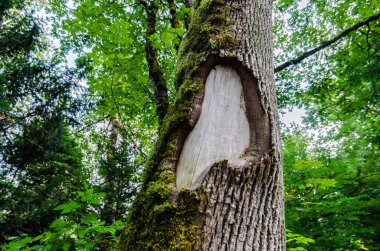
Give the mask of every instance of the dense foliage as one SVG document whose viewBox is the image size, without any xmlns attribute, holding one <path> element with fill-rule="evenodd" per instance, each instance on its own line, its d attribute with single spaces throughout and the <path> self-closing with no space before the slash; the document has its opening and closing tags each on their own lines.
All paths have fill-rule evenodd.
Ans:
<svg viewBox="0 0 380 251">
<path fill-rule="evenodd" d="M 176 89 L 173 85 L 177 48 L 189 25 L 192 10 L 191 1 L 97 0 L 72 0 L 28 1 L 2 0 L 0 4 L 0 240 L 5 250 L 112 250 L 117 244 L 117 239 L 131 203 L 139 188 L 143 166 L 156 139 L 167 104 L 172 102 Z M 285 175 L 287 243 L 289 250 L 380 250 L 380 174 L 380 103 L 380 3 L 376 0 L 299 1 L 280 0 L 275 2 L 274 19 L 274 33 L 275 61 L 277 65 L 300 56 L 334 38 L 351 27 L 357 27 L 327 47 L 276 73 L 280 111 L 284 113 L 295 108 L 302 108 L 306 114 L 301 125 L 283 125 L 284 171 Z M 371 21 L 359 26 L 370 17 Z"/>
</svg>

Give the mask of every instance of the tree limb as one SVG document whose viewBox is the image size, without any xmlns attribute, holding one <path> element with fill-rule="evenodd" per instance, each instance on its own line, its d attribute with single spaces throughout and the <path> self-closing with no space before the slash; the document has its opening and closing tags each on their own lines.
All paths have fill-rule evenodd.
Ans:
<svg viewBox="0 0 380 251">
<path fill-rule="evenodd" d="M 185 18 L 185 26 L 187 31 L 189 28 L 189 26 L 191 22 L 191 15 L 188 14 L 190 13 L 186 13 Z M 185 4 L 186 8 L 190 8 L 189 9 L 192 7 L 193 3 L 193 1 L 191 0 L 185 0 Z"/>
<path fill-rule="evenodd" d="M 84 126 L 80 129 L 75 132 L 75 136 L 76 135 L 81 132 L 85 130 L 87 128 L 97 124 L 104 121 L 106 119 L 110 117 L 111 117 L 111 115 L 107 115 L 103 117 L 98 120 Z"/>
<path fill-rule="evenodd" d="M 180 23 L 178 17 L 177 18 L 176 6 L 174 0 L 167 0 L 168 6 L 169 4 L 169 9 L 171 17 L 170 20 L 172 28 L 178 28 L 180 27 Z"/>
<path fill-rule="evenodd" d="M 167 112 L 169 105 L 166 81 L 163 75 L 162 69 L 158 61 L 158 50 L 154 46 L 151 36 L 156 33 L 156 20 L 158 8 L 156 4 L 153 3 L 145 7 L 145 9 L 147 16 L 146 21 L 147 19 L 146 43 L 145 49 L 146 55 L 146 59 L 148 64 L 149 74 L 150 81 L 153 88 L 155 100 L 157 108 L 156 109 L 160 127 Z"/>
<path fill-rule="evenodd" d="M 138 0 L 139 3 L 145 8 L 147 8 L 148 4 L 145 0 Z"/>
<path fill-rule="evenodd" d="M 171 17 L 170 18 L 171 27 L 175 29 L 180 27 L 180 23 L 177 15 L 176 6 L 174 0 L 167 0 L 168 6 L 169 4 L 169 9 Z M 176 50 L 177 52 L 180 45 L 176 44 L 174 46 Z M 177 36 L 180 42 L 181 38 L 178 34 Z"/>
<path fill-rule="evenodd" d="M 368 25 L 370 22 L 378 20 L 380 17 L 380 12 L 372 16 L 371 16 L 364 20 L 359 22 L 356 24 L 345 30 L 335 37 L 330 40 L 322 42 L 319 46 L 308 51 L 296 58 L 288 61 L 276 67 L 274 71 L 276 73 L 281 71 L 293 65 L 295 65 L 299 63 L 306 58 L 307 58 L 322 50 L 331 45 L 337 42 L 348 35 L 352 32 L 357 30 L 363 26 Z"/>
</svg>

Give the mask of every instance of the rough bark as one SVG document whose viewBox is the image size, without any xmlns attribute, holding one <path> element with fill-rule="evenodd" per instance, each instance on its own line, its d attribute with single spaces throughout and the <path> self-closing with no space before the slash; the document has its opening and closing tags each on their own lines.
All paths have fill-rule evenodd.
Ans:
<svg viewBox="0 0 380 251">
<path fill-rule="evenodd" d="M 224 9 L 226 17 L 233 20 L 230 29 L 238 35 L 238 42 L 236 47 L 231 49 L 228 56 L 222 49 L 219 53 L 220 57 L 229 56 L 242 63 L 242 69 L 238 69 L 243 80 L 243 89 L 251 133 L 250 145 L 245 155 L 238 159 L 225 161 L 212 166 L 202 184 L 205 188 L 205 198 L 202 203 L 200 226 L 197 245 L 197 250 L 284 250 L 283 188 L 282 179 L 282 171 L 275 91 L 273 76 L 272 45 L 271 1 L 258 1 L 242 0 L 240 1 L 227 1 Z"/>
<path fill-rule="evenodd" d="M 125 232 L 121 240 L 122 250 L 285 250 L 282 167 L 273 71 L 272 48 L 271 0 L 256 1 L 248 0 L 205 0 L 194 2 L 195 9 L 189 31 L 182 41 L 179 51 L 175 81 L 178 91 L 176 99 L 165 118 L 155 150 L 145 171 L 142 189 L 131 209 Z M 241 80 L 245 112 L 249 125 L 249 143 L 242 155 L 237 158 L 219 161 L 210 166 L 196 183 L 179 190 L 176 184 L 176 169 L 187 138 L 196 125 L 201 114 L 205 90 L 206 80 L 213 68 L 219 66 L 235 69 Z"/>
</svg>

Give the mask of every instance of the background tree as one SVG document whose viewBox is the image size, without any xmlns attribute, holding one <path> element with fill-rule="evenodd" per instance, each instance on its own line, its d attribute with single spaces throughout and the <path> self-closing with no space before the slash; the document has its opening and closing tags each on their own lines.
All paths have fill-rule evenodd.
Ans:
<svg viewBox="0 0 380 251">
<path fill-rule="evenodd" d="M 0 212 L 1 240 L 24 233 L 35 235 L 43 232 L 59 214 L 52 209 L 76 195 L 74 191 L 83 185 L 84 173 L 82 169 L 82 158 L 75 141 L 70 132 L 68 125 L 75 122 L 75 115 L 81 107 L 81 100 L 74 98 L 72 92 L 79 91 L 76 87 L 77 79 L 73 72 L 60 65 L 59 57 L 50 56 L 44 49 L 48 43 L 41 34 L 40 24 L 33 13 L 38 7 L 31 2 L 6 1 L 1 3 L 0 58 L 0 86 L 1 90 L 0 119 L 0 175 L 1 179 L 0 188 L 1 214 Z"/>
<path fill-rule="evenodd" d="M 132 146 L 125 139 L 128 137 L 121 125 L 117 116 L 115 116 L 110 119 L 108 126 L 109 130 L 109 134 L 104 136 L 103 144 L 99 142 L 99 152 L 106 153 L 104 157 L 100 160 L 99 173 L 102 179 L 101 183 L 95 185 L 97 191 L 104 192 L 106 195 L 105 200 L 100 213 L 102 218 L 107 224 L 111 224 L 118 219 L 125 220 L 129 206 L 137 191 L 140 180 L 139 175 L 140 160 L 135 159 L 135 154 L 131 150 Z"/>
<path fill-rule="evenodd" d="M 359 156 L 353 155 L 347 157 L 347 149 L 343 148 L 334 153 L 321 147 L 312 147 L 315 142 L 298 129 L 287 133 L 283 138 L 285 146 L 284 157 L 284 167 L 287 171 L 285 176 L 287 220 L 287 227 L 296 232 L 305 233 L 315 240 L 315 244 L 309 245 L 308 250 L 334 250 L 342 248 L 349 248 L 353 250 L 367 249 L 372 250 L 377 250 L 376 231 L 376 223 L 370 227 L 367 222 L 368 217 L 375 219 L 377 199 L 361 190 L 371 191 L 363 187 L 365 176 L 356 170 L 360 165 L 357 160 Z"/>
<path fill-rule="evenodd" d="M 22 233 L 36 235 L 41 233 L 58 217 L 58 212 L 53 210 L 57 206 L 75 197 L 75 192 L 83 185 L 82 181 L 84 174 L 82 168 L 80 151 L 78 151 L 74 138 L 70 134 L 67 127 L 63 123 L 62 118 L 52 117 L 41 122 L 39 121 L 34 122 L 29 125 L 22 128 L 22 134 L 16 137 L 13 143 L 12 152 L 5 152 L 4 156 L 9 169 L 2 169 L 3 186 L 1 190 L 1 202 L 2 215 L 0 224 L 2 237 L 16 236 Z M 11 170 L 13 171 L 10 178 L 10 173 L 5 174 Z"/>
<path fill-rule="evenodd" d="M 279 1 L 277 9 L 282 11 L 277 14 L 278 20 L 276 24 L 277 33 L 278 63 L 286 61 L 285 57 L 302 58 L 305 54 L 301 50 L 312 52 L 301 48 L 319 48 L 327 43 L 319 41 L 336 41 L 327 47 L 296 65 L 277 73 L 280 106 L 295 107 L 303 106 L 307 113 L 304 124 L 314 130 L 312 138 L 305 141 L 307 147 L 298 154 L 295 164 L 290 164 L 291 159 L 286 149 L 291 146 L 285 137 L 285 173 L 288 196 L 287 220 L 289 228 L 300 233 L 307 232 L 311 238 L 316 239 L 316 243 L 308 248 L 316 250 L 323 249 L 332 250 L 349 247 L 353 249 L 367 248 L 371 250 L 378 250 L 377 226 L 368 222 L 369 217 L 374 223 L 379 215 L 377 198 L 378 185 L 373 183 L 372 178 L 377 179 L 378 157 L 378 144 L 376 140 L 378 133 L 377 91 L 379 83 L 378 78 L 377 49 L 379 30 L 379 5 L 375 2 L 365 6 L 364 2 L 339 1 L 333 6 L 324 1 L 320 2 L 310 1 L 293 5 L 286 1 Z M 299 140 L 299 133 L 291 133 L 295 139 Z M 283 32 L 286 27 L 293 32 L 287 33 Z M 302 181 L 296 178 L 299 174 L 303 177 Z M 312 229 L 307 223 L 314 222 Z M 284 11 L 290 15 L 283 15 Z"/>
</svg>

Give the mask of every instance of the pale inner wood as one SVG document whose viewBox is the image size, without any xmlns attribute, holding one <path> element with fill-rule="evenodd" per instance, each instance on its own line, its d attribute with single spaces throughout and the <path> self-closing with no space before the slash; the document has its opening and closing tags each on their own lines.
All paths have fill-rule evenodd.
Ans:
<svg viewBox="0 0 380 251">
<path fill-rule="evenodd" d="M 204 99 L 202 104 L 202 108 L 199 120 L 193 129 L 189 134 L 184 144 L 177 167 L 176 182 L 178 188 L 190 187 L 204 174 L 205 174 L 211 165 L 218 161 L 235 159 L 241 156 L 249 145 L 249 127 L 248 120 L 245 113 L 245 106 L 243 97 L 241 80 L 237 72 L 232 67 L 221 65 L 217 65 L 209 74 L 206 81 Z"/>
</svg>

